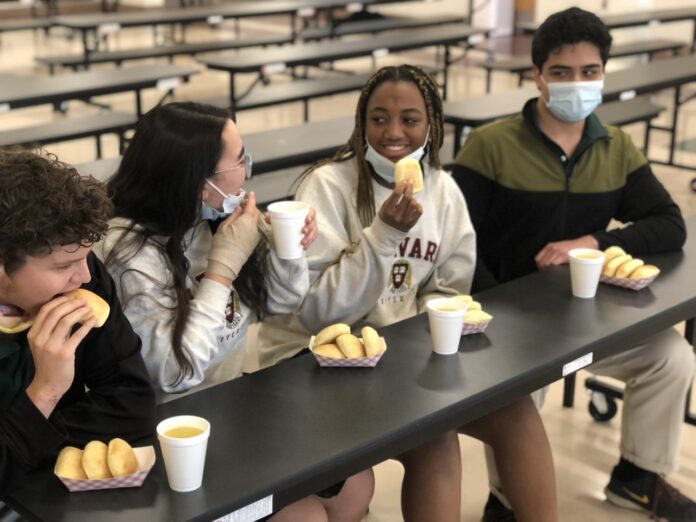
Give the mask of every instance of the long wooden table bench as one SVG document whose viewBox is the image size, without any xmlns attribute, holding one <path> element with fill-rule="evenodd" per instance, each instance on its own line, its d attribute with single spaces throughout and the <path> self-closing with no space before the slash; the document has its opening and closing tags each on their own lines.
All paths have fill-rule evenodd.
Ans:
<svg viewBox="0 0 696 522">
<path fill-rule="evenodd" d="M 201 53 L 230 50 L 254 47 L 265 47 L 271 45 L 280 45 L 290 43 L 294 40 L 290 34 L 278 36 L 268 36 L 259 38 L 242 40 L 238 39 L 190 43 L 181 43 L 173 45 L 167 45 L 109 51 L 99 51 L 90 53 L 86 64 L 84 54 L 73 54 L 35 57 L 36 61 L 48 66 L 50 75 L 54 74 L 55 67 L 69 67 L 75 71 L 89 65 L 99 63 L 112 63 L 119 65 L 125 61 L 152 58 L 172 58 L 179 55 L 196 55 Z"/>
<path fill-rule="evenodd" d="M 655 39 L 634 42 L 612 46 L 610 53 L 610 58 L 616 58 L 641 55 L 650 55 L 654 53 L 669 51 L 675 54 L 681 49 L 685 47 L 685 42 L 665 39 Z M 521 57 L 513 57 L 499 60 L 491 59 L 476 64 L 486 70 L 486 92 L 490 92 L 492 72 L 497 71 L 518 74 L 518 86 L 521 86 L 526 74 L 533 68 L 531 57 L 527 55 Z"/>
<path fill-rule="evenodd" d="M 110 112 L 82 118 L 68 119 L 34 126 L 11 129 L 0 132 L 0 147 L 19 145 L 24 146 L 37 144 L 42 145 L 88 137 L 94 137 L 96 141 L 96 155 L 98 159 L 102 157 L 101 136 L 105 134 L 116 133 L 119 138 L 119 151 L 123 152 L 124 133 L 129 129 L 134 127 L 137 122 L 137 117 L 132 114 Z"/>
<path fill-rule="evenodd" d="M 373 34 L 386 31 L 414 29 L 418 28 L 435 26 L 453 23 L 463 23 L 467 20 L 463 17 L 449 16 L 443 16 L 434 18 L 387 18 L 340 23 L 332 27 L 309 27 L 298 32 L 297 38 L 307 41 L 361 34 L 373 33 Z"/>
</svg>

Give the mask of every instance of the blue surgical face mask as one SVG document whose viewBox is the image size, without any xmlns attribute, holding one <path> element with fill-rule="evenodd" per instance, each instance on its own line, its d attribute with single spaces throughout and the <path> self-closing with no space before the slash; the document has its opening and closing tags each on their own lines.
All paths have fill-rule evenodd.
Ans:
<svg viewBox="0 0 696 522">
<path fill-rule="evenodd" d="M 549 91 L 549 100 L 544 100 L 548 108 L 558 119 L 568 122 L 576 122 L 584 119 L 591 114 L 602 101 L 603 80 L 591 81 L 565 82 L 555 82 L 547 83 L 542 76 L 541 79 L 547 86 Z"/>
<path fill-rule="evenodd" d="M 201 214 L 202 219 L 215 220 L 227 217 L 235 211 L 242 203 L 246 195 L 245 189 L 240 189 L 239 195 L 226 194 L 222 191 L 214 184 L 210 180 L 206 180 L 207 183 L 223 197 L 223 211 L 220 211 L 210 206 L 203 202 Z"/>
<path fill-rule="evenodd" d="M 370 144 L 366 137 L 366 146 L 365 159 L 370 163 L 377 174 L 388 183 L 395 183 L 395 177 L 394 173 L 395 163 L 377 152 Z M 412 158 L 420 162 L 425 153 L 425 148 L 428 143 L 429 137 L 429 126 L 423 145 L 416 149 L 405 157 Z"/>
</svg>

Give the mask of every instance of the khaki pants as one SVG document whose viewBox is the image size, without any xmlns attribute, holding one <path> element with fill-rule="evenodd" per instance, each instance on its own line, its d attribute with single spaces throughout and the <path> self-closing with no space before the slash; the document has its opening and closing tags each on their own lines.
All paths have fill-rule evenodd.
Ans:
<svg viewBox="0 0 696 522">
<path fill-rule="evenodd" d="M 588 367 L 593 373 L 618 379 L 625 383 L 620 448 L 622 457 L 636 465 L 650 471 L 663 474 L 674 470 L 676 466 L 687 391 L 692 381 L 695 363 L 693 348 L 675 329 L 669 328 L 650 337 L 643 343 L 634 348 L 610 357 Z M 495 466 L 492 450 L 487 445 L 485 449 L 491 489 L 505 504 L 509 505 L 500 490 L 500 482 Z M 545 388 L 531 394 L 539 409 L 543 404 L 546 393 Z"/>
</svg>

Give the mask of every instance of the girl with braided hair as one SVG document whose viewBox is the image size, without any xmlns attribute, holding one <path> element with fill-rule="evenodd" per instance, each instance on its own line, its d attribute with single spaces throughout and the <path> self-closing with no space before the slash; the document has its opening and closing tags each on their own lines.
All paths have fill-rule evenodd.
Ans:
<svg viewBox="0 0 696 522">
<path fill-rule="evenodd" d="M 442 170 L 438 154 L 443 142 L 443 114 L 437 84 L 419 68 L 408 65 L 379 69 L 363 88 L 357 106 L 354 130 L 348 143 L 333 156 L 310 167 L 301 180 L 295 197 L 315 207 L 321 224 L 315 243 L 306 251 L 311 285 L 296 315 L 268 317 L 261 325 L 259 336 L 260 365 L 267 366 L 301 351 L 311 333 L 335 322 L 382 327 L 424 312 L 426 301 L 435 296 L 469 294 L 475 267 L 476 241 L 465 201 L 450 175 Z M 558 520 L 553 463 L 543 424 L 530 398 L 526 397 L 463 427 L 459 430 L 492 446 L 497 462 L 505 462 L 503 485 L 518 521 L 546 522 Z M 402 490 L 402 509 L 405 521 L 459 521 L 461 486 L 461 464 L 457 432 L 451 431 L 397 457 L 406 468 Z M 407 156 L 420 162 L 423 173 L 423 189 L 414 195 L 412 181 L 395 184 L 394 163 Z"/>
</svg>

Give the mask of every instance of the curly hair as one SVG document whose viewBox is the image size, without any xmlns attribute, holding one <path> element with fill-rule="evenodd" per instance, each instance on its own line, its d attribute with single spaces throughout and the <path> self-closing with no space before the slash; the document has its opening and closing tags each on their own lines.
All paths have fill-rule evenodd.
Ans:
<svg viewBox="0 0 696 522">
<path fill-rule="evenodd" d="M 565 45 L 572 45 L 583 42 L 587 42 L 597 47 L 603 64 L 607 62 L 612 43 L 612 38 L 607 27 L 598 16 L 592 13 L 576 7 L 572 7 L 565 10 L 552 14 L 539 26 L 534 35 L 532 45 L 532 62 L 540 71 L 550 54 L 560 49 Z"/>
<path fill-rule="evenodd" d="M 6 273 L 10 274 L 22 267 L 28 256 L 34 257 L 50 254 L 56 246 L 77 244 L 83 246 L 89 246 L 103 237 L 107 230 L 107 223 L 112 213 L 112 205 L 102 184 L 93 178 L 83 177 L 72 167 L 58 160 L 56 156 L 42 150 L 0 149 L 0 213 L 2 220 L 0 231 L 0 261 Z"/>
<path fill-rule="evenodd" d="M 372 166 L 365 160 L 366 138 L 366 116 L 369 99 L 376 88 L 384 82 L 409 82 L 415 84 L 424 98 L 430 130 L 429 138 L 426 147 L 428 163 L 435 168 L 441 168 L 439 152 L 444 140 L 443 109 L 436 81 L 428 74 L 418 67 L 406 64 L 396 66 L 387 66 L 377 71 L 365 84 L 360 94 L 356 109 L 354 130 L 348 142 L 344 145 L 331 157 L 317 162 L 309 167 L 301 176 L 299 184 L 312 172 L 323 165 L 349 160 L 355 156 L 358 170 L 357 211 L 363 226 L 369 226 L 376 214 L 372 182 Z"/>
</svg>

